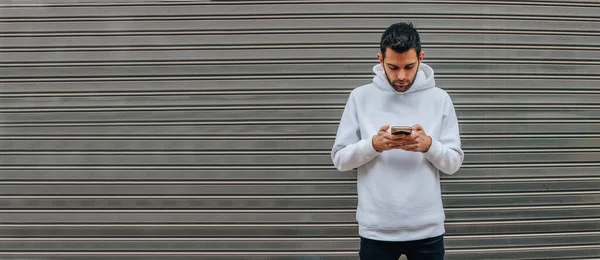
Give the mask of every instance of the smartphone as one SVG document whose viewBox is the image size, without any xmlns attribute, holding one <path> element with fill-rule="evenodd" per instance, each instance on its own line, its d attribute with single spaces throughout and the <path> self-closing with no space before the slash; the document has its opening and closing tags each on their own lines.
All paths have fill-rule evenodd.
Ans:
<svg viewBox="0 0 600 260">
<path fill-rule="evenodd" d="M 402 134 L 410 135 L 412 131 L 412 127 L 408 126 L 393 126 L 391 129 L 391 134 L 395 135 Z"/>
</svg>

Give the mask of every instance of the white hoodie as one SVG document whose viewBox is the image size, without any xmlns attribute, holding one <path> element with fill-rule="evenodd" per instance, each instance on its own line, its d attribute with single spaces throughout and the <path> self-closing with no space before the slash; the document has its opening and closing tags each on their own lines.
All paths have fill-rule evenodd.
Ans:
<svg viewBox="0 0 600 260">
<path fill-rule="evenodd" d="M 331 155 L 334 164 L 339 171 L 347 171 L 358 167 L 358 204 L 356 216 L 359 226 L 359 236 L 382 241 L 407 241 L 423 239 L 443 234 L 445 217 L 441 197 L 439 177 L 439 170 L 447 174 L 454 174 L 461 166 L 464 156 L 461 146 L 457 119 L 451 99 L 445 91 L 435 86 L 434 74 L 432 68 L 422 63 L 412 86 L 404 93 L 398 92 L 387 82 L 382 65 L 376 65 L 373 69 L 376 75 L 373 79 L 373 83 L 356 88 L 351 93 L 342 116 Z M 372 138 L 383 125 L 412 126 L 419 123 L 432 139 L 432 144 L 427 153 L 409 152 L 397 149 L 381 152 L 375 151 L 372 145 Z"/>
</svg>

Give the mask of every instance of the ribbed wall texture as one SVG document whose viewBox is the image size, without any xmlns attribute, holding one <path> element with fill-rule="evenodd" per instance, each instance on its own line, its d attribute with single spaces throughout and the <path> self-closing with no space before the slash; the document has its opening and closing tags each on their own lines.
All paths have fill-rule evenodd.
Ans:
<svg viewBox="0 0 600 260">
<path fill-rule="evenodd" d="M 3 1 L 0 9 L 0 259 L 229 259 L 326 260 L 357 259 L 358 238 L 355 218 L 356 172 L 339 173 L 332 165 L 329 154 L 342 110 L 350 90 L 371 81 L 380 35 L 387 26 L 398 21 L 413 21 L 421 33 L 426 62 L 435 69 L 438 85 L 449 92 L 457 108 L 466 160 L 458 174 L 442 178 L 443 199 L 447 210 L 447 259 L 600 259 L 600 3 L 596 1 L 322 1 L 240 2 L 110 1 Z"/>
</svg>

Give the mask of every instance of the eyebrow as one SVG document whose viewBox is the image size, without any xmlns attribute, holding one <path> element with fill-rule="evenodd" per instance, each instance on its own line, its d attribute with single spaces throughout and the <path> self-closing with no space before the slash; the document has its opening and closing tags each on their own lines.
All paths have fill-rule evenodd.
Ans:
<svg viewBox="0 0 600 260">
<path fill-rule="evenodd" d="M 404 66 L 408 66 L 417 64 L 419 62 L 415 62 L 407 64 Z M 399 67 L 399 66 L 394 64 L 388 63 L 386 63 L 389 67 L 390 65 L 395 67 Z"/>
</svg>

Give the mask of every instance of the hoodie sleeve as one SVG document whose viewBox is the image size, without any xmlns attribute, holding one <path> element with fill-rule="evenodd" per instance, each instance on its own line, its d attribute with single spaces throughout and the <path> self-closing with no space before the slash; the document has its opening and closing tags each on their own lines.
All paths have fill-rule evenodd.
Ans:
<svg viewBox="0 0 600 260">
<path fill-rule="evenodd" d="M 463 162 L 464 158 L 464 153 L 461 148 L 461 145 L 459 129 L 457 117 L 455 112 L 453 104 L 449 96 L 447 96 L 445 104 L 441 127 L 441 132 L 438 140 L 432 138 L 432 143 L 430 148 L 424 155 L 433 165 L 446 174 L 453 174 L 459 169 Z"/>
<path fill-rule="evenodd" d="M 346 104 L 343 114 L 341 118 L 336 137 L 332 150 L 331 155 L 334 166 L 340 171 L 348 171 L 359 167 L 375 158 L 379 153 L 373 149 L 371 138 L 361 139 L 360 127 L 359 125 L 356 104 L 352 92 Z"/>
</svg>

